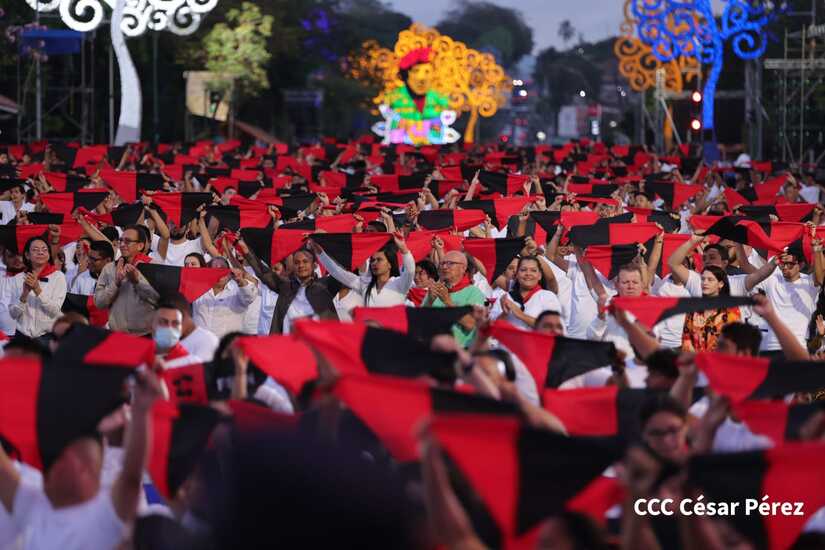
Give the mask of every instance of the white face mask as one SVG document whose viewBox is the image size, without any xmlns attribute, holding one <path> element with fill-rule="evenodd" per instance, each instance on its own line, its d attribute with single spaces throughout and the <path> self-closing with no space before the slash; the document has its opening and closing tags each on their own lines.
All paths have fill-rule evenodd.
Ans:
<svg viewBox="0 0 825 550">
<path fill-rule="evenodd" d="M 168 350 L 175 346 L 179 341 L 181 336 L 181 332 L 179 329 L 175 329 L 171 327 L 159 327 L 154 330 L 153 337 L 156 344 L 159 349 Z"/>
</svg>

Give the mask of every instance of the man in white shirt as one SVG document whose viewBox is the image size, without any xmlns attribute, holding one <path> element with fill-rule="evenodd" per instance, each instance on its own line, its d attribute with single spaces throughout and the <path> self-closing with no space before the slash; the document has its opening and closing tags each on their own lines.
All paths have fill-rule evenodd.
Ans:
<svg viewBox="0 0 825 550">
<path fill-rule="evenodd" d="M 26 532 L 24 549 L 41 549 L 82 550 L 94 548 L 113 548 L 119 545 L 125 533 L 125 527 L 135 519 L 142 487 L 142 477 L 147 460 L 151 426 L 150 421 L 152 405 L 162 392 L 159 379 L 149 371 L 138 374 L 131 411 L 131 424 L 127 432 L 126 450 L 123 467 L 110 490 L 101 489 L 101 472 L 103 461 L 103 450 L 99 441 L 91 437 L 76 439 L 67 445 L 45 474 L 42 489 L 23 479 L 4 450 L 0 449 L 0 501 L 19 530 Z"/>
<path fill-rule="evenodd" d="M 181 334 L 179 342 L 182 347 L 190 354 L 197 357 L 204 362 L 212 361 L 215 353 L 219 345 L 219 340 L 217 336 L 208 330 L 196 325 L 192 317 L 192 305 L 181 295 L 170 296 L 165 298 L 165 302 L 174 306 L 181 314 Z"/>
<path fill-rule="evenodd" d="M 756 288 L 765 292 L 772 304 L 777 314 L 788 327 L 800 343 L 805 346 L 807 339 L 807 331 L 809 322 L 816 308 L 818 290 L 811 275 L 800 273 L 800 260 L 790 254 L 784 254 L 780 257 L 779 272 L 775 272 L 759 284 Z M 782 349 L 777 337 L 769 327 L 763 328 L 762 351 L 777 351 Z"/>
<path fill-rule="evenodd" d="M 242 331 L 245 312 L 258 295 L 257 284 L 253 284 L 254 279 L 241 269 L 236 268 L 231 270 L 231 275 L 224 276 L 208 291 L 192 303 L 193 319 L 196 325 L 208 330 L 220 339 L 227 333 Z M 215 268 L 228 267 L 226 260 L 222 258 L 214 258 L 208 266 Z"/>
</svg>

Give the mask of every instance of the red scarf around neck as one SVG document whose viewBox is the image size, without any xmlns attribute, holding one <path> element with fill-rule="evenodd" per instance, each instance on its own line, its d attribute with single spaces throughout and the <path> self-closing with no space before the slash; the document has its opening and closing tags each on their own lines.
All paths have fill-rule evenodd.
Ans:
<svg viewBox="0 0 825 550">
<path fill-rule="evenodd" d="M 51 264 L 46 264 L 38 275 L 38 279 L 41 281 L 46 281 L 48 276 L 54 272 L 58 271 L 56 267 Z"/>
<path fill-rule="evenodd" d="M 460 281 L 451 287 L 449 289 L 450 294 L 456 293 L 472 285 L 469 275 L 465 274 Z"/>
<path fill-rule="evenodd" d="M 527 292 L 526 296 L 522 296 L 521 292 L 515 290 L 510 292 L 510 296 L 524 309 L 525 304 L 536 294 L 542 290 L 541 285 L 536 285 L 534 288 Z"/>
<path fill-rule="evenodd" d="M 407 298 L 417 307 L 421 305 L 426 296 L 429 291 L 425 288 L 419 288 L 415 287 L 410 289 L 408 293 Z"/>
<path fill-rule="evenodd" d="M 150 263 L 152 262 L 152 258 L 146 255 L 142 254 L 138 254 L 136 255 L 135 255 L 130 263 L 133 265 L 137 265 L 139 263 Z"/>
</svg>

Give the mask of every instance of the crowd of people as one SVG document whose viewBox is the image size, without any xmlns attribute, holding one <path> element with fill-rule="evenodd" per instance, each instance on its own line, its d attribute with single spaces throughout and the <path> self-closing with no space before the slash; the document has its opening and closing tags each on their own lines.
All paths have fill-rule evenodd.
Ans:
<svg viewBox="0 0 825 550">
<path fill-rule="evenodd" d="M 18 400 L 0 406 L 0 549 L 192 548 L 297 546 L 593 549 L 610 548 L 825 548 L 825 502 L 809 501 L 803 521 L 776 527 L 768 515 L 757 529 L 738 518 L 694 515 L 654 516 L 639 513 L 639 500 L 696 498 L 708 456 L 814 448 L 825 459 L 825 378 L 817 373 L 772 387 L 768 376 L 758 400 L 741 369 L 802 363 L 810 369 L 825 369 L 824 182 L 813 171 L 767 162 L 705 164 L 689 146 L 661 156 L 641 146 L 608 146 L 582 139 L 560 146 L 383 146 L 366 137 L 343 144 L 332 139 L 298 147 L 226 141 L 114 147 L 35 143 L 0 148 L 0 282 L 1 386 L 20 361 L 39 361 L 45 369 L 60 369 L 84 335 L 123 333 L 122 347 L 152 342 L 155 360 L 135 365 L 115 406 L 91 425 L 63 418 L 38 419 L 37 430 L 58 434 L 62 445 L 47 464 L 30 464 L 8 427 L 21 424 Z M 588 453 L 598 467 L 580 485 L 549 465 L 545 481 L 509 477 L 514 457 L 534 451 L 531 469 L 552 462 L 546 448 L 512 442 L 505 454 L 495 442 L 509 427 L 488 431 L 485 423 L 502 415 L 563 454 L 567 443 L 614 435 L 621 454 Z M 182 455 L 170 452 L 169 438 L 187 438 L 184 425 L 158 430 L 161 406 L 172 406 L 183 419 L 195 408 L 215 411 L 220 420 Z M 807 412 L 793 430 L 768 432 L 747 413 L 758 405 Z M 555 502 L 522 523 L 522 494 L 533 480 L 544 490 L 532 498 Z M 633 304 L 660 304 L 676 309 L 647 324 Z M 432 391 L 427 412 L 414 408 L 399 390 Z M 166 452 L 175 483 L 158 480 L 152 466 Z M 53 399 L 81 399 L 76 387 L 50 388 Z M 610 487 L 583 504 L 576 496 L 600 483 Z M 591 366 L 587 354 L 607 349 L 609 358 Z M 453 435 L 455 416 L 467 421 L 462 437 Z M 489 454 L 490 471 L 468 463 Z M 363 342 L 351 341 L 352 326 L 364 327 Z M 567 396 L 577 399 L 568 413 L 557 404 Z M 824 496 L 824 477 L 806 478 Z M 619 391 L 614 411 L 603 390 Z M 733 365 L 721 378 L 709 365 Z M 571 454 L 565 467 L 572 473 L 581 465 Z M 108 349 L 113 363 L 129 349 Z M 580 427 L 596 411 L 595 429 Z M 560 375 L 561 363 L 574 366 L 571 375 Z M 400 321 L 383 321 L 378 309 Z"/>
</svg>

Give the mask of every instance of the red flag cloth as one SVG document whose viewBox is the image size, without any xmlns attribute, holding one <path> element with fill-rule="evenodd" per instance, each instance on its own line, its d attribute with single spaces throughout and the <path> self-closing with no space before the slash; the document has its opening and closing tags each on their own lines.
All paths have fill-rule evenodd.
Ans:
<svg viewBox="0 0 825 550">
<path fill-rule="evenodd" d="M 294 395 L 298 395 L 306 383 L 317 378 L 318 374 L 315 357 L 308 345 L 289 335 L 273 335 L 260 337 L 245 336 L 238 339 L 236 344 L 247 354 L 253 363 Z"/>
</svg>

